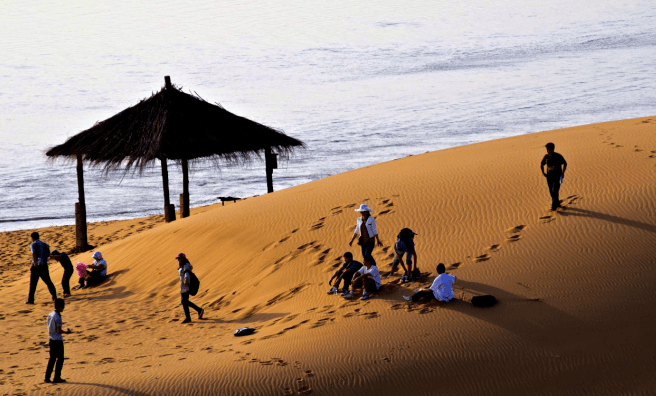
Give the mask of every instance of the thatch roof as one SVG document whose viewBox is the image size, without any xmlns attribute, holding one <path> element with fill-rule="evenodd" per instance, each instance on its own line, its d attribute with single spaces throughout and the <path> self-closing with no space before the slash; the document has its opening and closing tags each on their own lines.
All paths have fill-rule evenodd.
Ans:
<svg viewBox="0 0 656 396">
<path fill-rule="evenodd" d="M 284 156 L 289 155 L 295 147 L 304 147 L 303 142 L 288 136 L 280 131 L 236 115 L 217 105 L 209 103 L 198 96 L 190 95 L 171 85 L 117 114 L 70 138 L 63 144 L 50 148 L 45 154 L 50 157 L 63 157 L 74 161 L 80 153 L 84 162 L 111 170 L 117 169 L 125 165 L 127 169 L 142 170 L 154 160 L 162 158 L 174 160 L 192 160 L 206 157 L 231 162 L 249 161 L 267 147 Z"/>
</svg>

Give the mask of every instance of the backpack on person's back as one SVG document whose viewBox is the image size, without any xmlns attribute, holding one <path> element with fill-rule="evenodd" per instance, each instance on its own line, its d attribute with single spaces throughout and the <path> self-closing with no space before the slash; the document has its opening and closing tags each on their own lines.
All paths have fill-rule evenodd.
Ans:
<svg viewBox="0 0 656 396">
<path fill-rule="evenodd" d="M 200 282 L 196 275 L 194 274 L 192 270 L 186 270 L 185 272 L 189 274 L 189 293 L 191 296 L 195 296 L 198 292 L 199 290 Z"/>
</svg>

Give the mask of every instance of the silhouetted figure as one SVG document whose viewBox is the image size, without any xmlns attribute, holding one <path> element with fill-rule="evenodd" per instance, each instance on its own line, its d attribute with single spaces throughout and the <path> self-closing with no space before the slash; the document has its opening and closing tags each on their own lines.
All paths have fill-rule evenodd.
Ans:
<svg viewBox="0 0 656 396">
<path fill-rule="evenodd" d="M 33 242 L 30 245 L 32 256 L 29 292 L 28 297 L 27 304 L 34 304 L 34 298 L 39 278 L 45 283 L 52 297 L 53 301 L 57 298 L 56 290 L 54 285 L 51 280 L 48 265 L 48 259 L 50 255 L 49 246 L 40 240 L 38 232 L 34 232 L 30 235 Z"/>
<path fill-rule="evenodd" d="M 543 158 L 541 162 L 541 170 L 544 176 L 546 177 L 552 201 L 551 210 L 556 210 L 560 207 L 559 192 L 567 167 L 567 162 L 561 154 L 555 152 L 555 147 L 554 143 L 547 143 L 546 146 L 547 153 Z M 546 164 L 546 172 L 544 170 Z"/>
</svg>

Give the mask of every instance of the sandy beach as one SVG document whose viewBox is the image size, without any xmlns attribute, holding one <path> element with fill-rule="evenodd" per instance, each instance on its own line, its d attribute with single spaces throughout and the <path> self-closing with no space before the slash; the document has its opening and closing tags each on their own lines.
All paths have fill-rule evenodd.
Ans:
<svg viewBox="0 0 656 396">
<path fill-rule="evenodd" d="M 64 326 L 76 332 L 65 336 L 64 384 L 44 384 L 43 377 L 48 356 L 46 318 L 53 309 L 44 283 L 39 283 L 35 305 L 25 305 L 29 281 L 29 230 L 0 233 L 0 326 L 4 333 L 0 355 L 0 394 L 133 395 L 556 395 L 649 395 L 656 389 L 656 340 L 653 336 L 656 269 L 656 116 L 528 134 L 413 156 L 378 164 L 244 201 L 195 209 L 191 217 L 164 224 L 160 217 L 90 224 L 90 243 L 106 257 L 110 279 L 99 287 L 73 291 L 63 314 Z M 414 230 L 422 281 L 402 284 L 398 276 L 383 279 L 383 289 L 367 302 L 326 294 L 330 277 L 346 251 L 361 259 L 358 246 L 348 247 L 361 202 L 372 206 L 383 245 L 372 253 L 382 274 L 389 270 L 397 234 L 404 226 Z M 191 299 L 206 309 L 206 319 L 183 325 L 176 254 L 185 252 L 201 282 L 199 294 Z M 564 208 L 552 212 L 546 183 L 538 168 L 548 141 L 568 160 L 568 169 L 560 193 Z M 409 304 L 401 297 L 432 282 L 439 262 L 457 277 L 455 301 Z M 70 250 L 74 243 L 74 226 L 38 230 L 51 249 Z M 476 308 L 466 300 L 476 294 L 493 294 L 500 302 L 491 308 Z M 62 268 L 52 261 L 49 271 L 60 296 Z M 232 333 L 240 327 L 255 327 L 255 335 L 236 338 Z M 91 251 L 70 258 L 91 263 Z"/>
</svg>

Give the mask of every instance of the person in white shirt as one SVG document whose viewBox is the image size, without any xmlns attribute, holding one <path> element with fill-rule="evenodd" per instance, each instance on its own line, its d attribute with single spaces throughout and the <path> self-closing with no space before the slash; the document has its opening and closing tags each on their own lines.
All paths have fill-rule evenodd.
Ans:
<svg viewBox="0 0 656 396">
<path fill-rule="evenodd" d="M 64 347 L 62 334 L 71 334 L 70 330 L 66 331 L 62 330 L 62 323 L 61 312 L 63 312 L 65 307 L 65 300 L 58 298 L 55 301 L 55 310 L 48 315 L 47 324 L 49 336 L 49 344 L 50 352 L 44 382 L 48 383 L 52 382 L 57 383 L 63 383 L 67 381 L 63 379 L 62 380 L 61 375 L 64 359 Z M 54 379 L 50 380 L 53 369 L 53 367 L 55 372 Z"/>
<path fill-rule="evenodd" d="M 431 298 L 439 301 L 446 302 L 450 301 L 454 297 L 452 284 L 456 281 L 456 277 L 445 272 L 445 265 L 441 263 L 436 267 L 438 275 L 428 290 L 420 290 L 412 296 L 406 295 L 402 297 L 409 302 L 416 302 L 425 297 Z"/>
<path fill-rule="evenodd" d="M 85 288 L 90 286 L 93 284 L 98 284 L 105 280 L 107 273 L 107 262 L 103 257 L 101 252 L 97 251 L 93 253 L 92 257 L 94 260 L 93 264 L 88 265 L 87 268 L 91 268 L 91 272 L 87 270 L 87 276 L 84 278 L 80 276 L 79 283 L 81 288 Z M 86 285 L 84 284 L 86 279 Z"/>
<path fill-rule="evenodd" d="M 378 246 L 382 246 L 382 243 L 379 238 L 375 218 L 371 216 L 372 209 L 366 204 L 361 204 L 359 208 L 354 211 L 361 213 L 361 217 L 357 219 L 356 225 L 353 236 L 348 245 L 352 246 L 353 241 L 358 237 L 358 245 L 360 245 L 363 258 L 371 255 L 375 246 L 375 242 Z"/>
<path fill-rule="evenodd" d="M 204 310 L 193 303 L 194 302 L 189 301 L 190 292 L 190 285 L 189 287 L 190 277 L 189 272 L 191 272 L 193 268 L 183 252 L 176 256 L 179 266 L 178 270 L 181 283 L 180 285 L 181 289 L 181 302 L 185 315 L 185 319 L 181 322 L 182 324 L 191 323 L 190 311 L 190 307 L 197 311 L 199 320 L 203 318 Z"/>
<path fill-rule="evenodd" d="M 360 300 L 366 300 L 370 298 L 370 294 L 378 291 L 381 287 L 381 280 L 379 272 L 374 259 L 372 256 L 366 256 L 363 261 L 363 266 L 355 274 L 352 281 L 352 289 L 363 288 L 363 293 Z M 348 299 L 353 298 L 354 294 L 353 291 L 349 291 L 341 296 Z"/>
</svg>

